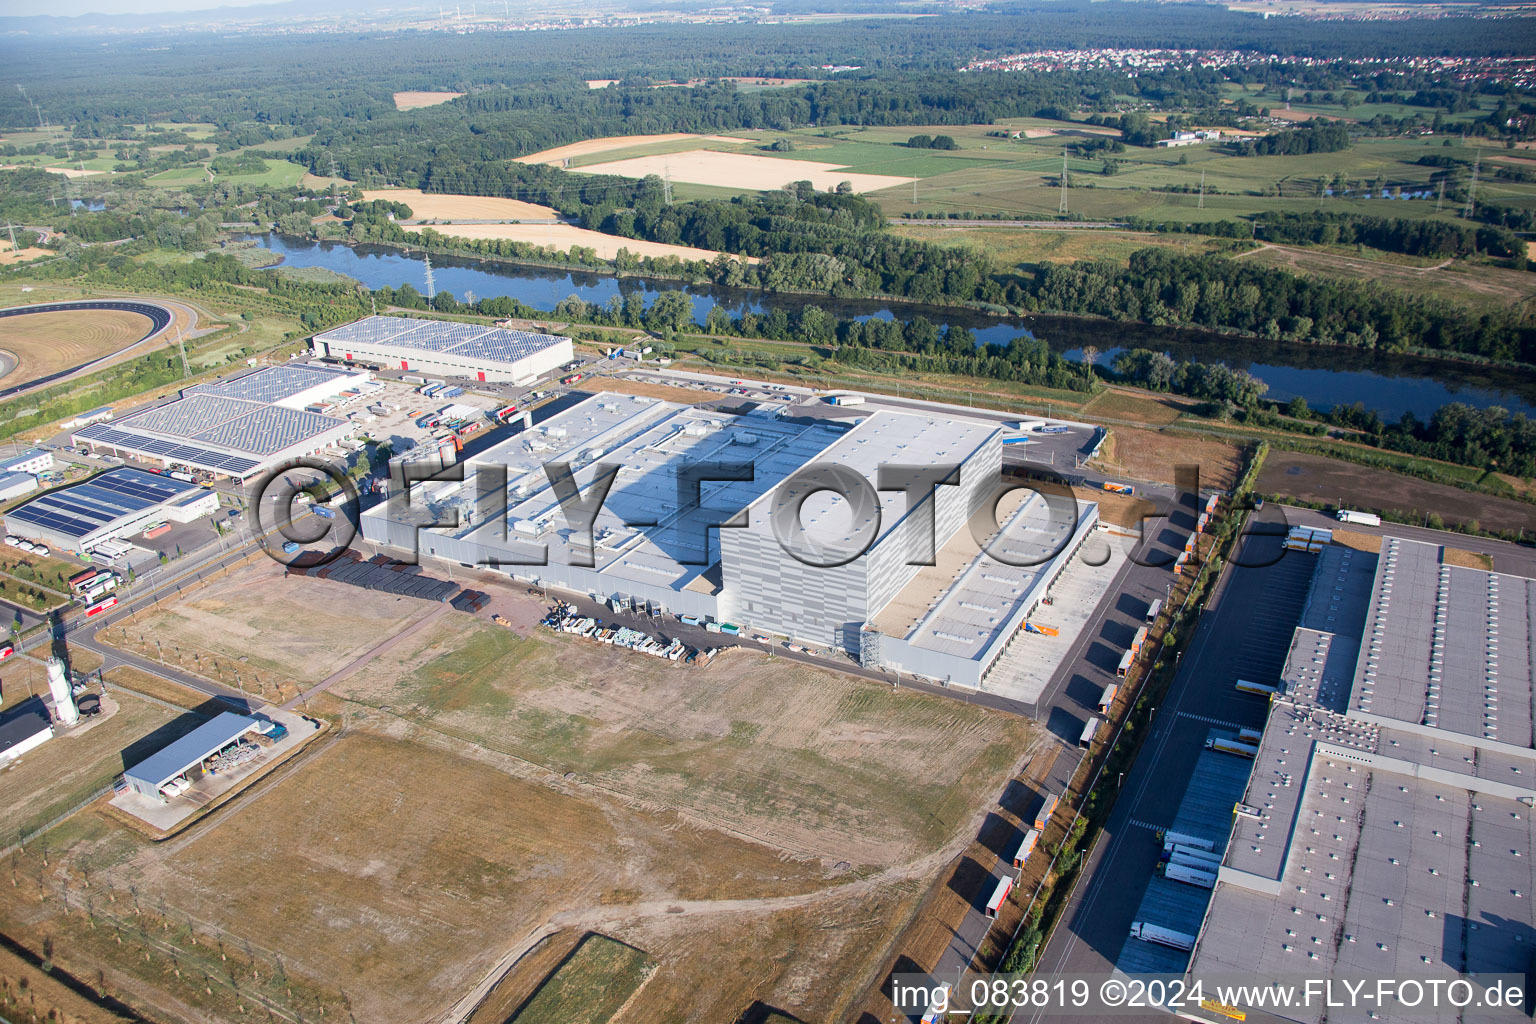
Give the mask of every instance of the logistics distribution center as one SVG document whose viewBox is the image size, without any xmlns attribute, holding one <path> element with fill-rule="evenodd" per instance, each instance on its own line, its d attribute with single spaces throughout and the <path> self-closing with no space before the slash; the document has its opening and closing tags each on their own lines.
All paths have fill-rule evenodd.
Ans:
<svg viewBox="0 0 1536 1024">
<path fill-rule="evenodd" d="M 314 335 L 311 341 L 312 350 L 318 357 L 376 364 L 381 368 L 487 382 L 524 384 L 573 360 L 573 348 L 570 338 L 446 321 L 373 316 Z"/>
<path fill-rule="evenodd" d="M 746 404 L 731 412 L 601 392 L 475 456 L 460 482 L 415 483 L 407 506 L 397 498 L 364 511 L 360 522 L 366 539 L 429 556 L 502 568 L 516 578 L 614 601 L 844 649 L 872 665 L 975 686 L 1097 523 L 1096 504 L 1051 510 L 1042 495 L 1025 491 L 987 553 L 972 555 L 939 585 L 918 577 L 932 544 L 945 551 L 999 486 L 1003 430 L 995 424 L 936 412 L 812 410 L 774 403 Z M 580 493 L 587 496 L 605 466 L 618 473 L 594 523 L 592 547 L 570 528 L 545 466 L 568 463 Z M 901 483 L 877 490 L 882 468 L 953 466 L 952 483 L 922 486 L 911 506 Z M 925 612 L 882 632 L 876 620 L 897 599 L 921 605 Z M 420 529 L 457 516 L 457 528 Z M 853 499 L 845 500 L 823 486 L 830 479 Z M 493 484 L 504 467 L 505 490 Z"/>
<path fill-rule="evenodd" d="M 292 458 L 313 454 L 339 441 L 355 429 L 350 420 L 318 411 L 329 399 L 355 391 L 369 380 L 369 374 L 306 364 L 289 364 L 262 368 L 241 376 L 186 388 L 177 398 L 153 408 L 82 427 L 72 434 L 72 442 L 92 449 L 171 468 L 178 466 L 244 482 Z"/>
<path fill-rule="evenodd" d="M 1448 564 L 1436 545 L 1385 537 L 1379 554 L 1331 545 L 1321 551 L 1307 601 L 1252 765 L 1189 966 L 1193 977 L 1244 975 L 1256 982 L 1296 975 L 1441 979 L 1502 973 L 1526 976 L 1536 953 L 1536 830 L 1531 819 L 1536 790 L 1532 640 L 1536 635 L 1536 584 L 1533 580 Z M 1296 1021 L 1366 1019 L 1366 1008 L 1269 1010 Z M 1375 1007 L 1375 1020 L 1411 1021 L 1437 1019 L 1428 1007 Z"/>
<path fill-rule="evenodd" d="M 154 521 L 189 522 L 218 510 L 219 494 L 192 483 L 123 466 L 80 483 L 50 491 L 4 514 L 6 532 L 78 554 L 87 553 L 105 542 L 137 533 Z"/>
</svg>

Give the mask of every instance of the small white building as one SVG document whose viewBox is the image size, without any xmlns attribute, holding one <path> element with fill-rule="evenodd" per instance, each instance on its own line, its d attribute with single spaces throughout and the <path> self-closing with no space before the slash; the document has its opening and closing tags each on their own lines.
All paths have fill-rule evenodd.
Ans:
<svg viewBox="0 0 1536 1024">
<path fill-rule="evenodd" d="M 32 448 L 18 454 L 0 460 L 0 474 L 11 473 L 25 473 L 35 476 L 52 469 L 56 463 L 52 452 L 39 448 Z"/>
</svg>

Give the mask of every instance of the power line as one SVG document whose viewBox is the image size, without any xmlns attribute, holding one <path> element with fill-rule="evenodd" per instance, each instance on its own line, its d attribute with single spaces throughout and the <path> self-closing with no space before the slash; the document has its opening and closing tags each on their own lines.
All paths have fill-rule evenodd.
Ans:
<svg viewBox="0 0 1536 1024">
<path fill-rule="evenodd" d="M 1068 149 L 1064 146 L 1060 188 L 1059 214 L 1064 215 L 1068 214 Z"/>
</svg>

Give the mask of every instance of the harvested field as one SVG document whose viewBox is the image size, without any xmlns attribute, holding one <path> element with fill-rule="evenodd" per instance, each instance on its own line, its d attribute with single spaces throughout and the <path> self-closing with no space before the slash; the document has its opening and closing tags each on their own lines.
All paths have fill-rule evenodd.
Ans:
<svg viewBox="0 0 1536 1024">
<path fill-rule="evenodd" d="M 569 159 L 600 153 L 658 143 L 667 143 L 691 139 L 720 142 L 737 143 L 747 141 L 727 136 L 710 135 L 704 136 L 691 133 L 668 133 L 664 134 L 604 137 L 547 149 L 536 153 L 517 158 L 521 163 L 558 165 Z M 593 80 L 588 83 L 592 88 L 601 88 L 612 83 L 608 80 Z"/>
<path fill-rule="evenodd" d="M 821 885 L 821 868 L 783 861 L 774 852 L 716 833 L 677 827 L 676 817 L 574 798 L 557 786 L 511 777 L 485 752 L 451 749 L 353 726 L 348 734 L 266 787 L 253 806 L 177 843 L 174 856 L 146 847 L 110 871 L 113 886 L 133 886 L 142 901 L 166 904 L 177 915 L 220 924 L 226 939 L 282 952 L 286 972 L 322 987 L 342 983 L 358 1021 L 408 1024 L 433 1018 L 483 977 L 503 952 L 555 915 L 596 916 L 626 913 L 619 904 L 666 900 L 713 899 L 726 890 L 745 900 L 796 893 Z"/>
<path fill-rule="evenodd" d="M 1271 450 L 1259 475 L 1257 489 L 1265 494 L 1333 504 L 1364 511 L 1391 512 L 1417 519 L 1435 513 L 1447 524 L 1454 526 L 1474 521 L 1487 530 L 1536 531 L 1536 505 L 1506 498 L 1470 492 L 1391 471 L 1305 453 Z"/>
<path fill-rule="evenodd" d="M 602 381 L 602 390 L 616 393 L 638 395 L 665 401 L 686 404 L 699 404 L 711 401 L 717 396 L 713 393 L 646 381 L 630 380 L 618 377 L 605 377 Z"/>
<path fill-rule="evenodd" d="M 639 157 L 607 163 L 587 165 L 577 169 L 582 173 L 609 174 L 638 178 L 652 174 L 668 176 L 675 181 L 740 189 L 771 190 L 799 180 L 810 180 L 817 189 L 826 190 L 848 180 L 855 192 L 865 193 L 910 183 L 911 179 L 890 175 L 848 172 L 842 165 L 741 153 L 725 153 L 699 149 L 664 155 Z"/>
<path fill-rule="evenodd" d="M 1104 472 L 1133 479 L 1168 484 L 1174 483 L 1175 466 L 1194 464 L 1199 467 L 1202 488 L 1228 489 L 1233 486 L 1240 463 L 1240 450 L 1236 445 L 1160 430 L 1114 426 L 1101 454 L 1092 464 Z"/>
<path fill-rule="evenodd" d="M 0 349 L 16 355 L 19 361 L 17 367 L 0 381 L 0 385 L 16 384 L 75 366 L 109 354 L 138 342 L 150 329 L 152 321 L 140 314 L 115 310 L 90 310 L 86 311 L 42 313 L 0 318 Z"/>
<path fill-rule="evenodd" d="M 553 220 L 558 218 L 556 211 L 548 207 L 504 198 L 466 195 L 425 193 L 418 189 L 382 189 L 363 191 L 365 200 L 383 200 L 402 203 L 410 207 L 414 220 L 494 220 L 507 221 L 530 220 Z"/>
<path fill-rule="evenodd" d="M 29 247 L 18 249 L 8 249 L 0 253 L 0 265 L 7 265 L 21 263 L 48 256 L 54 256 L 58 254 L 51 250 L 37 247 Z"/>
<path fill-rule="evenodd" d="M 1083 406 L 1081 415 L 1091 420 L 1110 419 L 1129 420 L 1154 426 L 1165 426 L 1175 421 L 1184 411 L 1184 405 L 1172 397 L 1152 397 L 1146 394 L 1115 389 L 1107 389 Z"/>
<path fill-rule="evenodd" d="M 424 108 L 442 104 L 463 96 L 465 93 L 448 91 L 403 91 L 392 94 L 397 110 L 403 111 Z"/>
<path fill-rule="evenodd" d="M 741 650 L 728 651 L 706 669 L 681 666 L 559 634 L 524 636 L 455 613 L 433 624 L 396 650 L 390 664 L 379 664 L 334 686 L 332 695 L 389 709 L 393 713 L 631 799 L 680 810 L 693 820 L 800 856 L 884 866 L 914 857 L 940 843 L 969 813 L 976 788 L 999 776 L 1031 731 L 1019 718 L 897 690 Z"/>
<path fill-rule="evenodd" d="M 689 246 L 660 243 L 611 235 L 567 224 L 509 224 L 404 225 L 406 231 L 420 231 L 428 227 L 447 237 L 470 239 L 506 239 L 563 251 L 579 246 L 594 250 L 600 258 L 613 259 L 622 248 L 640 256 L 660 257 L 675 256 L 684 260 L 713 260 L 721 253 Z M 749 258 L 749 262 L 757 262 L 756 258 Z"/>
<path fill-rule="evenodd" d="M 102 634 L 102 640 L 154 659 L 159 654 L 167 662 L 234 685 L 230 672 L 240 671 L 243 685 L 255 691 L 275 684 L 319 682 L 439 605 L 322 580 L 283 576 L 280 567 L 262 558 L 219 582 L 121 623 Z"/>
</svg>

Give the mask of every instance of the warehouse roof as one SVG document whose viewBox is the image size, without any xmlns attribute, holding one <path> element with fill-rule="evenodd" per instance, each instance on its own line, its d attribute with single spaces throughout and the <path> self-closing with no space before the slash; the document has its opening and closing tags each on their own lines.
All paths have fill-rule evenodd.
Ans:
<svg viewBox="0 0 1536 1024">
<path fill-rule="evenodd" d="M 224 712 L 127 770 L 124 774 L 155 789 L 258 726 L 257 719 L 231 712 Z"/>
<path fill-rule="evenodd" d="M 194 484 L 129 468 L 119 468 L 104 473 L 87 481 L 46 493 L 6 513 L 6 518 L 34 525 L 77 540 L 105 527 L 124 517 L 145 511 L 198 487 Z"/>
<path fill-rule="evenodd" d="M 372 316 L 315 335 L 314 340 L 336 346 L 379 346 L 502 362 L 513 362 L 555 345 L 570 342 L 565 337 L 438 320 L 417 320 L 386 316 Z"/>
<path fill-rule="evenodd" d="M 0 755 L 44 731 L 51 730 L 51 721 L 45 703 L 40 697 L 32 696 L 0 714 Z"/>
<path fill-rule="evenodd" d="M 186 389 L 185 395 L 213 395 L 271 404 L 277 403 L 296 394 L 325 383 L 346 383 L 341 379 L 362 376 L 337 368 L 290 364 L 266 367 L 241 376 L 208 384 L 200 384 Z"/>
</svg>

